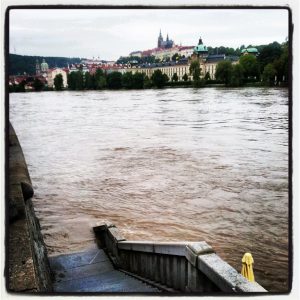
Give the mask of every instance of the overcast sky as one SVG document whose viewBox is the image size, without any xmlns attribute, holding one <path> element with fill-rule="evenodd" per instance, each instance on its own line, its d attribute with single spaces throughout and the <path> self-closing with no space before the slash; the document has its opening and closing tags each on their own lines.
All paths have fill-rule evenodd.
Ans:
<svg viewBox="0 0 300 300">
<path fill-rule="evenodd" d="M 236 48 L 243 44 L 247 46 L 250 44 L 254 45 L 265 44 L 275 41 L 284 42 L 288 34 L 288 10 L 238 9 L 214 10 L 210 9 L 172 10 L 132 10 L 109 9 L 77 10 L 50 10 L 16 9 L 10 11 L 10 53 L 29 55 L 79 57 L 91 58 L 98 56 L 102 59 L 115 60 L 121 56 L 126 56 L 132 51 L 150 49 L 156 47 L 160 28 L 165 39 L 167 32 L 176 44 L 189 45 L 196 45 L 200 36 L 206 46 L 224 46 Z"/>
</svg>

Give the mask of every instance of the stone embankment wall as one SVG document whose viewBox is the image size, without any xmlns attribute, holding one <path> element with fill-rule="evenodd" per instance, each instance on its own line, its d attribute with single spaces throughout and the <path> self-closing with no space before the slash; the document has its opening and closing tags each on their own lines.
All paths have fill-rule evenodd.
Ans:
<svg viewBox="0 0 300 300">
<path fill-rule="evenodd" d="M 8 170 L 7 178 L 6 213 L 6 224 L 7 228 L 6 241 L 6 282 L 7 290 L 11 292 L 43 292 L 52 290 L 52 286 L 51 273 L 47 256 L 47 251 L 41 234 L 40 225 L 35 213 L 32 201 L 33 191 L 31 182 L 23 152 L 15 132 L 11 124 L 9 124 Z"/>
</svg>

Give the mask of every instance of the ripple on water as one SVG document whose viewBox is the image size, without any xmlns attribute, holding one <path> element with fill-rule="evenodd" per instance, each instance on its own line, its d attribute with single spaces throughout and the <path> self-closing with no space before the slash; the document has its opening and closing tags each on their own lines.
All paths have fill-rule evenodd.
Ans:
<svg viewBox="0 0 300 300">
<path fill-rule="evenodd" d="M 197 241 L 204 240 L 211 244 L 220 256 L 240 271 L 243 252 L 251 251 L 254 257 L 256 280 L 271 291 L 286 291 L 288 284 L 288 120 L 287 91 L 283 89 L 231 89 L 212 88 L 208 89 L 173 89 L 136 91 L 50 92 L 42 93 L 10 94 L 10 117 L 21 142 L 28 164 L 35 191 L 34 203 L 49 253 L 54 254 L 84 249 L 95 242 L 91 228 L 98 221 L 117 224 L 127 239 L 166 240 L 170 241 L 187 240 Z"/>
</svg>

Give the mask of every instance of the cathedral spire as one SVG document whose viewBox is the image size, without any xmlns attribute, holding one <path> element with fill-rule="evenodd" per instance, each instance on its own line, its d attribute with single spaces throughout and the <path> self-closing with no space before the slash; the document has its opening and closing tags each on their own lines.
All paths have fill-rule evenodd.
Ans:
<svg viewBox="0 0 300 300">
<path fill-rule="evenodd" d="M 161 29 L 160 28 L 160 33 L 158 39 L 157 47 L 160 48 L 162 47 L 163 42 L 163 38 L 161 33 Z"/>
</svg>

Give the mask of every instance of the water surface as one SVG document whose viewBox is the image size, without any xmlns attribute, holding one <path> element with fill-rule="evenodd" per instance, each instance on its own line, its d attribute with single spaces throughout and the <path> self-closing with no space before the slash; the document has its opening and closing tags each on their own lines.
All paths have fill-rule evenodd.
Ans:
<svg viewBox="0 0 300 300">
<path fill-rule="evenodd" d="M 284 89 L 224 89 L 218 88 L 190 89 L 123 91 L 51 92 L 10 94 L 10 118 L 22 144 L 35 191 L 34 203 L 48 250 L 51 255 L 69 251 L 79 251 L 95 243 L 91 227 L 98 222 L 111 222 L 117 225 L 127 239 L 162 240 L 175 241 L 182 240 L 199 241 L 204 240 L 212 246 L 220 256 L 240 272 L 242 255 L 249 250 L 254 255 L 256 280 L 271 291 L 283 291 L 287 290 L 288 266 L 288 91 Z"/>
</svg>

